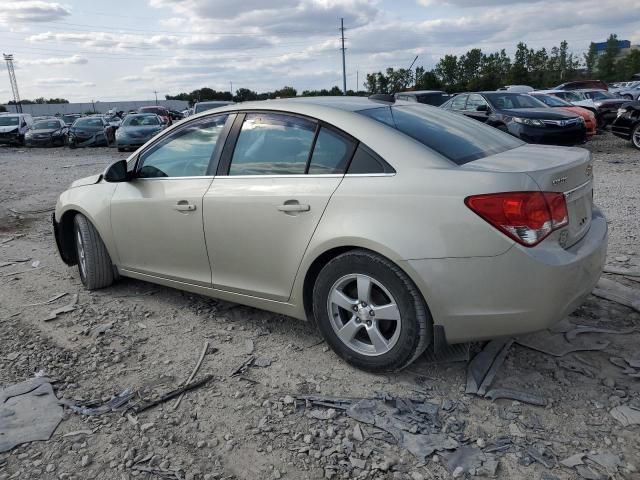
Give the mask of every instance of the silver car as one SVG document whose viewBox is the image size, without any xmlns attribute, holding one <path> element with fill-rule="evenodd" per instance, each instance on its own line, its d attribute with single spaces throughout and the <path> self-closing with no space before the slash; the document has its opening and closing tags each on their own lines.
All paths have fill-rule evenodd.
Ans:
<svg viewBox="0 0 640 480">
<path fill-rule="evenodd" d="M 90 290 L 109 286 L 119 276 L 131 277 L 313 321 L 334 351 L 353 365 L 373 372 L 403 369 L 428 348 L 544 329 L 571 313 L 591 291 L 600 276 L 607 249 L 607 225 L 603 214 L 592 204 L 592 156 L 584 149 L 528 145 L 498 130 L 441 109 L 386 97 L 369 99 L 341 97 L 309 98 L 236 104 L 199 114 L 162 132 L 125 161 L 116 162 L 103 173 L 79 180 L 60 196 L 53 216 L 55 236 L 62 259 L 69 265 L 77 264 L 82 282 Z"/>
</svg>

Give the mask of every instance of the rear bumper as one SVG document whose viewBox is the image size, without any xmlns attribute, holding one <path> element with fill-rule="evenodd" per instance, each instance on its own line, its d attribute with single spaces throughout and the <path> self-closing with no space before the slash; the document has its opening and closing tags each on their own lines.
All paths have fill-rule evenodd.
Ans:
<svg viewBox="0 0 640 480">
<path fill-rule="evenodd" d="M 608 236 L 606 218 L 595 208 L 589 232 L 576 244 L 566 250 L 560 247 L 556 240 L 550 237 L 535 248 L 531 249 L 516 245 L 504 254 L 494 257 L 481 257 L 411 260 L 407 261 L 407 269 L 415 274 L 431 311 L 435 324 L 444 326 L 448 343 L 458 343 L 526 333 L 541 330 L 555 324 L 576 309 L 592 291 L 600 276 L 606 257 Z"/>
</svg>

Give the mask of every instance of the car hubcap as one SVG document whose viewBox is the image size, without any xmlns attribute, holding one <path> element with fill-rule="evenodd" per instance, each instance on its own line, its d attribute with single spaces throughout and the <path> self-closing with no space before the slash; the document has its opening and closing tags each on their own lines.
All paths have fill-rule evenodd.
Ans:
<svg viewBox="0 0 640 480">
<path fill-rule="evenodd" d="M 358 353 L 369 356 L 378 356 L 386 353 L 394 347 L 399 337 L 401 328 L 401 317 L 397 303 L 389 291 L 379 282 L 368 275 L 360 274 L 352 274 L 340 278 L 331 288 L 327 305 L 332 327 L 339 339 L 347 346 Z"/>
<path fill-rule="evenodd" d="M 79 231 L 77 233 L 77 244 L 78 260 L 79 264 L 83 277 L 86 277 L 86 261 L 84 247 L 82 237 Z"/>
</svg>

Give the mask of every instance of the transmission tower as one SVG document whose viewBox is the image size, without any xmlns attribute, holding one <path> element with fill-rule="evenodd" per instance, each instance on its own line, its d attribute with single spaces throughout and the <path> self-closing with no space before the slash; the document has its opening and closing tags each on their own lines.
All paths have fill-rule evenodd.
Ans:
<svg viewBox="0 0 640 480">
<path fill-rule="evenodd" d="M 3 54 L 4 59 L 7 64 L 7 68 L 9 75 L 11 86 L 16 107 L 16 112 L 22 113 L 22 108 L 18 88 L 15 72 L 13 64 L 13 54 Z"/>
</svg>

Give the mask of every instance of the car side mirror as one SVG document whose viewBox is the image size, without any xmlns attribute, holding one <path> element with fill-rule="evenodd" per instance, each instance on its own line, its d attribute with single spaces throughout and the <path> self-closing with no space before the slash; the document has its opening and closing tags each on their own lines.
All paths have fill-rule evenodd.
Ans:
<svg viewBox="0 0 640 480">
<path fill-rule="evenodd" d="M 488 105 L 484 104 L 480 105 L 479 104 L 476 108 L 477 111 L 486 112 L 490 111 L 489 110 Z"/>
<path fill-rule="evenodd" d="M 127 160 L 120 160 L 111 165 L 105 172 L 104 177 L 105 181 L 112 183 L 126 182 L 132 177 L 127 171 Z"/>
</svg>

